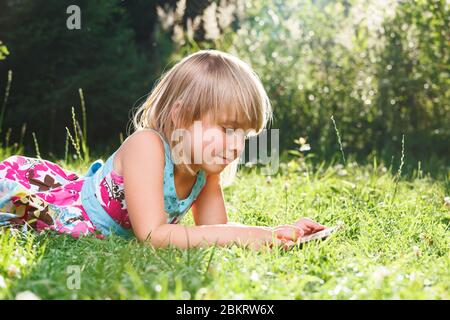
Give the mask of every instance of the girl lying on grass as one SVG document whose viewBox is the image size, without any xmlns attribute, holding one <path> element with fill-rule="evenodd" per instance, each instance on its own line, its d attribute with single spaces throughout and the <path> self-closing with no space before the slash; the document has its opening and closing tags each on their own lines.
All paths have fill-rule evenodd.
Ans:
<svg viewBox="0 0 450 320">
<path fill-rule="evenodd" d="M 111 233 L 126 237 L 135 237 L 156 247 L 165 247 L 171 245 L 181 248 L 216 245 L 224 246 L 236 243 L 258 249 L 265 245 L 289 247 L 298 242 L 302 237 L 326 228 L 310 219 L 302 219 L 294 223 L 271 227 L 242 225 L 229 223 L 222 193 L 221 172 L 228 166 L 235 165 L 244 149 L 246 139 L 261 132 L 272 115 L 269 99 L 258 77 L 245 62 L 229 54 L 215 50 L 201 50 L 184 58 L 164 74 L 147 99 L 133 117 L 134 131 L 105 162 L 100 159 L 92 163 L 85 175 L 80 176 L 47 160 L 15 155 L 0 162 L 0 226 L 22 225 L 39 231 L 49 229 L 75 236 L 94 234 L 101 239 Z M 191 207 L 196 226 L 184 226 L 177 224 Z"/>
</svg>

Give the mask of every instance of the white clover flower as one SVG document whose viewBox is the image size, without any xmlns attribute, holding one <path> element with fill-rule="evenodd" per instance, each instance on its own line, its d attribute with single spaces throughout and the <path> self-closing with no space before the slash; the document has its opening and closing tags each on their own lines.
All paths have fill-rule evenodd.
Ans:
<svg viewBox="0 0 450 320">
<path fill-rule="evenodd" d="M 17 300 L 41 300 L 37 295 L 30 291 L 24 291 L 19 293 L 18 293 L 15 298 Z"/>
<path fill-rule="evenodd" d="M 434 283 L 432 281 L 428 279 L 424 279 L 424 286 L 430 286 Z"/>
<path fill-rule="evenodd" d="M 182 291 L 182 292 L 181 294 L 183 299 L 185 300 L 189 300 L 191 298 L 191 294 L 187 291 Z"/>
<path fill-rule="evenodd" d="M 381 266 L 376 269 L 372 275 L 372 277 L 374 280 L 377 287 L 380 287 L 382 282 L 391 272 L 389 269 L 384 266 Z"/>
<path fill-rule="evenodd" d="M 449 196 L 445 196 L 447 197 L 444 197 L 444 202 L 445 206 L 450 207 L 450 197 Z"/>
<path fill-rule="evenodd" d="M 245 297 L 243 293 L 238 293 L 240 294 L 235 294 L 233 301 L 234 300 L 243 300 Z"/>
<path fill-rule="evenodd" d="M 6 283 L 2 275 L 0 275 L 0 288 L 6 288 Z"/>
<path fill-rule="evenodd" d="M 13 277 L 20 273 L 20 271 L 18 267 L 16 265 L 12 264 L 7 267 L 7 273 L 9 277 Z"/>
<path fill-rule="evenodd" d="M 414 254 L 419 257 L 422 254 L 420 248 L 417 246 L 413 246 L 412 249 Z"/>
<path fill-rule="evenodd" d="M 19 260 L 19 263 L 22 265 L 26 265 L 27 263 L 27 259 L 23 256 L 21 256 Z"/>
<path fill-rule="evenodd" d="M 250 277 L 251 280 L 257 282 L 255 281 L 259 281 L 259 276 L 257 272 L 255 271 L 253 271 Z"/>
<path fill-rule="evenodd" d="M 329 294 L 333 296 L 335 296 L 339 294 L 342 290 L 343 286 L 340 284 L 338 284 L 335 288 L 329 291 Z"/>
<path fill-rule="evenodd" d="M 208 288 L 204 287 L 203 287 L 198 290 L 198 294 L 202 296 L 207 294 L 208 292 Z"/>
</svg>

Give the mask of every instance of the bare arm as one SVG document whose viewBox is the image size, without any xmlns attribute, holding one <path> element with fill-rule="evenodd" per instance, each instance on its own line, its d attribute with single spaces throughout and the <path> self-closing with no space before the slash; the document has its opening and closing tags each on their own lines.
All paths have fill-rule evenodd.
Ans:
<svg viewBox="0 0 450 320">
<path fill-rule="evenodd" d="M 153 236 L 151 242 L 155 247 L 166 247 L 170 244 L 183 249 L 191 247 L 205 247 L 214 245 L 225 246 L 234 244 L 248 246 L 253 249 L 258 249 L 263 245 L 272 243 L 272 227 L 255 226 L 237 225 L 221 224 L 197 226 L 187 226 L 172 224 L 165 224 L 160 226 L 153 232 Z"/>
<path fill-rule="evenodd" d="M 180 225 L 166 223 L 166 214 L 164 210 L 163 178 L 164 168 L 164 147 L 160 138 L 153 132 L 149 131 L 135 132 L 124 144 L 124 153 L 121 164 L 124 178 L 125 199 L 130 220 L 135 236 L 141 241 L 149 241 L 154 247 L 165 247 L 171 244 L 180 248 L 215 245 L 223 246 L 236 243 L 244 245 L 248 245 L 252 248 L 259 248 L 263 243 L 271 242 L 273 233 L 271 227 L 217 224 L 187 227 Z"/>
<path fill-rule="evenodd" d="M 207 175 L 206 183 L 202 190 L 192 205 L 191 210 L 192 208 L 193 217 L 196 225 L 226 224 L 228 223 L 228 219 L 221 186 L 220 185 L 220 174 Z"/>
</svg>

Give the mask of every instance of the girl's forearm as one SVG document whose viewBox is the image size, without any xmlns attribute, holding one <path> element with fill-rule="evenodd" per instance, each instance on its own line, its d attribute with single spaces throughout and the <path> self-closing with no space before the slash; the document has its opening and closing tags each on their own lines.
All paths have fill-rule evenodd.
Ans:
<svg viewBox="0 0 450 320">
<path fill-rule="evenodd" d="M 244 245 L 248 245 L 253 249 L 258 249 L 264 244 L 272 242 L 272 228 L 261 226 L 250 226 L 234 224 L 222 224 L 194 226 L 187 226 L 175 224 L 164 224 L 155 229 L 149 237 L 149 240 L 152 245 L 159 248 L 166 247 L 170 244 L 176 247 L 185 249 L 191 247 L 206 247 L 214 245 L 225 246 L 233 244 Z"/>
</svg>

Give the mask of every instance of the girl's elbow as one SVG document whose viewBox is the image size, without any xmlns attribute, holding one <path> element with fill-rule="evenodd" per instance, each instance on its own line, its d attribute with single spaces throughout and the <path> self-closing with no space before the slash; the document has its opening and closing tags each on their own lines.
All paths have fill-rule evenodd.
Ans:
<svg viewBox="0 0 450 320">
<path fill-rule="evenodd" d="M 139 241 L 143 243 L 152 245 L 155 248 L 162 248 L 166 246 L 165 243 L 167 239 L 167 230 L 161 230 L 161 226 L 164 226 L 164 223 L 163 225 L 156 227 L 152 228 L 152 229 L 135 233 L 135 235 L 138 240 Z"/>
<path fill-rule="evenodd" d="M 154 242 L 156 242 L 156 233 L 157 227 L 153 228 L 147 228 L 144 230 L 134 230 L 134 234 L 136 238 L 139 242 L 148 243 L 154 245 Z"/>
</svg>

